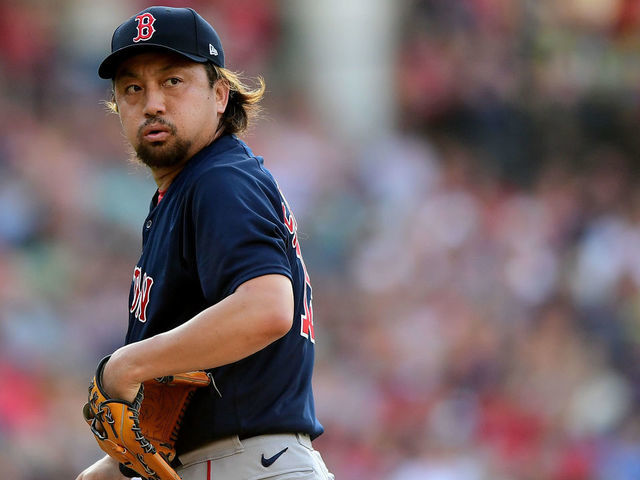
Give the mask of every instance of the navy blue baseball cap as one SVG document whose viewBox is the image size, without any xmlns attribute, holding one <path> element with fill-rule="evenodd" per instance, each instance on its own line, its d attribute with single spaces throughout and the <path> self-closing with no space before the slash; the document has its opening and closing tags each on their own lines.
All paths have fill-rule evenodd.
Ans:
<svg viewBox="0 0 640 480">
<path fill-rule="evenodd" d="M 110 79 L 114 77 L 118 67 L 123 60 L 146 49 L 158 48 L 174 52 L 200 63 L 210 62 L 220 67 L 224 67 L 224 54 L 220 38 L 211 25 L 194 10 L 190 8 L 179 8 L 160 6 L 152 6 L 133 16 L 118 27 L 113 34 L 111 45 L 111 54 L 105 58 L 98 69 L 98 73 L 101 78 Z"/>
</svg>

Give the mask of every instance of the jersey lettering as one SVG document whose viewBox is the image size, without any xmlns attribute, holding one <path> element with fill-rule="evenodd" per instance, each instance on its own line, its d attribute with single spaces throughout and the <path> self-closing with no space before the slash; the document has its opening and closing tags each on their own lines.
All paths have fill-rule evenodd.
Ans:
<svg viewBox="0 0 640 480">
<path fill-rule="evenodd" d="M 130 307 L 130 313 L 133 313 L 137 308 L 139 304 L 140 298 L 141 273 L 141 268 L 137 266 L 134 268 L 133 279 L 133 299 L 132 303 Z"/>
<path fill-rule="evenodd" d="M 297 222 L 282 192 L 280 192 L 283 201 L 282 204 L 284 223 L 288 231 L 292 236 L 292 245 L 295 249 L 297 258 L 301 265 L 303 270 L 305 279 L 304 294 L 304 312 L 301 316 L 301 329 L 300 334 L 315 344 L 315 338 L 313 321 L 312 290 L 310 278 L 303 258 L 297 232 Z"/>
<path fill-rule="evenodd" d="M 133 42 L 137 43 L 138 42 L 150 39 L 156 30 L 153 26 L 156 20 L 151 13 L 144 13 L 135 17 L 137 24 L 137 36 L 133 38 Z"/>
<path fill-rule="evenodd" d="M 147 315 L 146 311 L 149 301 L 151 288 L 154 282 L 153 278 L 147 275 L 146 273 L 142 274 L 140 267 L 136 266 L 133 275 L 133 299 L 130 308 L 130 313 L 133 313 L 135 318 L 144 323 L 147 321 Z"/>
</svg>

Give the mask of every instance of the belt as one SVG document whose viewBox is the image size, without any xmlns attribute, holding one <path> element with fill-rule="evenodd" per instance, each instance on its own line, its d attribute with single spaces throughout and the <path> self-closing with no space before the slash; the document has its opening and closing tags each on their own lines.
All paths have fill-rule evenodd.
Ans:
<svg viewBox="0 0 640 480">
<path fill-rule="evenodd" d="M 308 434 L 294 433 L 285 433 L 283 434 L 269 434 L 245 438 L 241 438 L 237 435 L 215 440 L 189 452 L 179 455 L 178 459 L 183 466 L 207 460 L 215 460 L 229 456 L 244 451 L 245 445 L 249 445 L 254 442 L 262 441 L 268 438 L 278 441 L 278 437 L 285 439 L 295 439 L 301 444 L 310 449 L 312 448 L 312 443 Z"/>
</svg>

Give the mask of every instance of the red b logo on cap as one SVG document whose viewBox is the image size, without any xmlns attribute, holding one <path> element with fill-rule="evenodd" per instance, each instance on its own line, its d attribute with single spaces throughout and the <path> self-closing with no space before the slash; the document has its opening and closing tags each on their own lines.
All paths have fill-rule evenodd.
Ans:
<svg viewBox="0 0 640 480">
<path fill-rule="evenodd" d="M 137 43 L 137 42 L 150 39 L 155 32 L 156 31 L 153 25 L 156 20 L 151 13 L 145 13 L 135 17 L 137 24 L 137 29 L 138 35 L 132 41 Z"/>
</svg>

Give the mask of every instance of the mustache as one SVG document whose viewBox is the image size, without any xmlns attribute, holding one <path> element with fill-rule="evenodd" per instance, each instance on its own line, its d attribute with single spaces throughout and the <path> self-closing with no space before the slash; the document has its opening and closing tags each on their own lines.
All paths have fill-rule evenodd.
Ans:
<svg viewBox="0 0 640 480">
<path fill-rule="evenodd" d="M 152 116 L 154 117 L 150 117 L 142 124 L 140 126 L 137 133 L 138 138 L 141 138 L 145 129 L 150 126 L 163 126 L 169 129 L 170 133 L 176 135 L 177 129 L 175 125 L 161 117 L 157 116 Z"/>
</svg>

